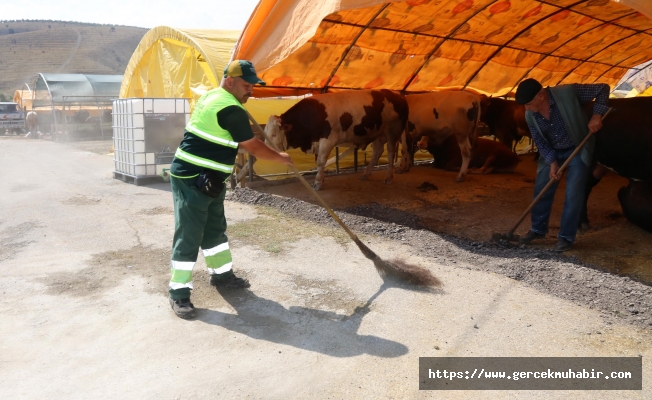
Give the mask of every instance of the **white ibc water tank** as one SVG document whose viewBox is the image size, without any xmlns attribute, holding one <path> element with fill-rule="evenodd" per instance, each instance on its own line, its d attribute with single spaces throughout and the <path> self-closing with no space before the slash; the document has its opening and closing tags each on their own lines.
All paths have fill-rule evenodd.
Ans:
<svg viewBox="0 0 652 400">
<path fill-rule="evenodd" d="M 174 153 L 183 138 L 184 130 L 190 116 L 190 107 L 188 99 L 144 98 L 114 99 L 113 106 L 113 125 L 115 176 L 122 178 L 126 177 L 138 178 L 155 177 L 162 174 L 162 170 L 169 167 Z"/>
</svg>

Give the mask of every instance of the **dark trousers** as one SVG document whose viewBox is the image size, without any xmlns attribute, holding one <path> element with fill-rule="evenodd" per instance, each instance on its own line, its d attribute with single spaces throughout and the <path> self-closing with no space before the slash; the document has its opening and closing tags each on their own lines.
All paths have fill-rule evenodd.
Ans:
<svg viewBox="0 0 652 400">
<path fill-rule="evenodd" d="M 582 160 L 579 152 L 568 165 L 565 173 L 566 177 L 566 194 L 558 238 L 563 238 L 571 242 L 575 241 L 579 220 L 585 197 L 585 189 L 589 168 Z M 555 193 L 559 184 L 559 180 L 550 187 L 533 209 L 531 214 L 532 226 L 531 231 L 542 234 L 547 234 L 550 215 Z M 534 191 L 534 198 L 536 198 L 549 181 L 550 166 L 546 165 L 537 175 Z M 560 167 L 568 158 L 575 148 L 563 150 L 557 150 L 557 161 Z"/>
<path fill-rule="evenodd" d="M 195 185 L 196 178 L 190 178 L 186 179 L 171 177 L 171 184 L 174 203 L 175 229 L 172 248 L 171 267 L 172 276 L 169 285 L 170 297 L 177 299 L 188 298 L 193 287 L 192 280 L 192 271 L 198 256 L 199 248 L 201 247 L 207 266 L 209 274 L 215 275 L 229 272 L 232 268 L 232 259 L 227 237 L 225 233 L 227 226 L 224 210 L 224 200 L 226 189 L 225 187 L 219 197 L 213 198 L 199 191 Z"/>
</svg>

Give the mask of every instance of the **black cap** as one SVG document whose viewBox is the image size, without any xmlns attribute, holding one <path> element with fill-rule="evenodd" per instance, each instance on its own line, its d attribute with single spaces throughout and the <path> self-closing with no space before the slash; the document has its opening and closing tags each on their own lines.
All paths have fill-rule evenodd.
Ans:
<svg viewBox="0 0 652 400">
<path fill-rule="evenodd" d="M 518 104 L 526 104 L 533 100 L 536 95 L 542 90 L 542 86 L 536 79 L 528 78 L 520 83 L 517 88 L 515 96 L 515 99 Z"/>
</svg>

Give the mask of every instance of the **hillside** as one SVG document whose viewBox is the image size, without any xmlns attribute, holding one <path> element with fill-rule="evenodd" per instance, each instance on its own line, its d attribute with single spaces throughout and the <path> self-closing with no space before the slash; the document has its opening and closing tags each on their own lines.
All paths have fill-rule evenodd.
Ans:
<svg viewBox="0 0 652 400">
<path fill-rule="evenodd" d="M 142 28 L 57 21 L 30 21 L 20 22 L 2 21 L 0 25 L 0 91 L 13 96 L 13 92 L 27 83 L 32 87 L 37 73 L 123 74 L 131 55 L 148 29 Z"/>
</svg>

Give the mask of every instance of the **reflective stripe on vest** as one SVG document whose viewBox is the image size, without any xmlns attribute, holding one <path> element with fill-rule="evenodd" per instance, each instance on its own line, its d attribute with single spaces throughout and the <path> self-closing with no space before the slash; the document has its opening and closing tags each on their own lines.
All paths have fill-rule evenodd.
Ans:
<svg viewBox="0 0 652 400">
<path fill-rule="evenodd" d="M 195 165 L 227 173 L 228 174 L 232 173 L 234 165 L 223 164 L 204 158 L 196 156 L 184 151 L 179 147 L 175 153 L 175 157 Z"/>
<path fill-rule="evenodd" d="M 238 106 L 244 110 L 243 105 L 231 94 L 221 87 L 219 87 L 202 95 L 195 106 L 194 110 L 186 127 L 186 130 L 204 139 L 214 143 L 228 147 L 234 148 L 238 148 L 238 143 L 233 141 L 231 134 L 220 126 L 217 121 L 217 113 L 223 109 L 230 106 Z"/>
<path fill-rule="evenodd" d="M 186 128 L 186 130 L 204 139 L 214 143 L 233 148 L 238 148 L 238 143 L 218 137 L 212 135 L 208 133 L 202 131 L 194 127 L 189 124 Z"/>
</svg>

